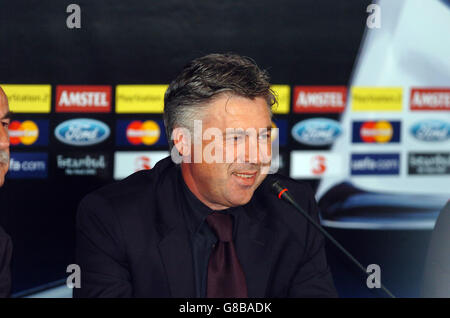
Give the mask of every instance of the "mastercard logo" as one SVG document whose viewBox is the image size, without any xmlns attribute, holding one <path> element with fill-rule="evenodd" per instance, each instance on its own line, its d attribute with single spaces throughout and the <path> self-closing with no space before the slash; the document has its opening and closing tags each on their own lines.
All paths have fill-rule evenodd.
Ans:
<svg viewBox="0 0 450 318">
<path fill-rule="evenodd" d="M 385 143 L 391 141 L 393 134 L 394 130 L 392 124 L 386 121 L 379 121 L 377 122 L 366 122 L 361 126 L 360 131 L 360 137 L 363 142 L 372 143 Z"/>
<path fill-rule="evenodd" d="M 149 145 L 153 145 L 159 140 L 161 133 L 159 125 L 155 121 L 149 120 L 144 122 L 138 121 L 134 121 L 129 124 L 126 130 L 126 135 L 128 142 L 134 145 L 142 145 L 140 144 Z"/>
<path fill-rule="evenodd" d="M 14 121 L 9 125 L 10 145 L 17 145 L 21 144 L 26 145 L 31 145 L 36 142 L 39 136 L 39 129 L 35 122 L 27 120 L 22 122 L 18 121 Z"/>
</svg>

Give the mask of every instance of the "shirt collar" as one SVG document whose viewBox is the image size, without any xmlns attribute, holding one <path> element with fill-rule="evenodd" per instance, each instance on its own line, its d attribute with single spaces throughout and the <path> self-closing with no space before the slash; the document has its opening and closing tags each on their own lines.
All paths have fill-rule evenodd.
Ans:
<svg viewBox="0 0 450 318">
<path fill-rule="evenodd" d="M 239 211 L 241 207 L 234 207 L 222 210 L 214 210 L 210 208 L 200 201 L 191 191 L 186 184 L 181 174 L 181 169 L 179 169 L 180 178 L 180 182 L 182 183 L 183 194 L 187 202 L 188 206 L 188 211 L 187 220 L 189 231 L 192 233 L 197 233 L 208 215 L 216 212 L 220 213 L 231 214 L 235 221 L 236 221 Z"/>
</svg>

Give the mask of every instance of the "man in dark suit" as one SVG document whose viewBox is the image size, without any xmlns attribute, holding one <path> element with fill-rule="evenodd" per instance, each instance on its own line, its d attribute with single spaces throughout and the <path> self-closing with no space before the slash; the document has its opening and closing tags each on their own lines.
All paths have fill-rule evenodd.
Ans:
<svg viewBox="0 0 450 318">
<path fill-rule="evenodd" d="M 122 181 L 105 187 L 85 197 L 80 204 L 77 219 L 76 259 L 81 269 L 81 288 L 74 289 L 74 297 L 333 297 L 337 296 L 326 260 L 323 236 L 289 204 L 280 200 L 270 190 L 267 174 L 272 154 L 271 129 L 271 108 L 276 102 L 265 72 L 259 69 L 252 60 L 235 55 L 212 54 L 192 61 L 170 85 L 165 95 L 164 106 L 164 120 L 171 150 L 171 156 L 157 163 L 153 169 L 136 173 Z M 306 184 L 276 174 L 269 177 L 280 179 L 307 212 L 318 222 L 318 209 L 312 192 Z"/>
<path fill-rule="evenodd" d="M 11 118 L 7 97 L 2 88 L 0 86 L 0 187 L 3 186 L 5 176 L 9 167 L 9 137 L 8 128 Z M 0 225 L 0 298 L 9 297 L 11 286 L 10 262 L 12 253 L 12 243 L 9 236 Z"/>
</svg>

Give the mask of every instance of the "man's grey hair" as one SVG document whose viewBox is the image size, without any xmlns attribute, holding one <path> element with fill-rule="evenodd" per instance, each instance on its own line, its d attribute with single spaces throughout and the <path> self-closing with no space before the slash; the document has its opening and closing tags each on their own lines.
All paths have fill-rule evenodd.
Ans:
<svg viewBox="0 0 450 318">
<path fill-rule="evenodd" d="M 164 122 L 170 150 L 173 146 L 172 133 L 174 128 L 181 127 L 189 129 L 192 135 L 194 120 L 201 120 L 206 112 L 207 107 L 218 97 L 225 93 L 252 99 L 260 96 L 266 100 L 270 112 L 273 105 L 277 103 L 276 95 L 270 86 L 269 77 L 266 71 L 260 69 L 252 59 L 234 54 L 210 54 L 194 60 L 187 64 L 179 75 L 170 84 L 165 94 L 164 101 Z"/>
</svg>

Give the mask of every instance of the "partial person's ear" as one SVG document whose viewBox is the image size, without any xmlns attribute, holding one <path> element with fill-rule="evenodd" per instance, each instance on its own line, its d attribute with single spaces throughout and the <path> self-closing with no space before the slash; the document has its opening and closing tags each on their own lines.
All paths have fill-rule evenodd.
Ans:
<svg viewBox="0 0 450 318">
<path fill-rule="evenodd" d="M 177 149 L 181 156 L 186 157 L 186 156 L 190 156 L 191 152 L 191 136 L 190 132 L 187 128 L 177 127 L 173 129 L 172 135 L 172 139 L 174 143 L 174 145 Z"/>
</svg>

